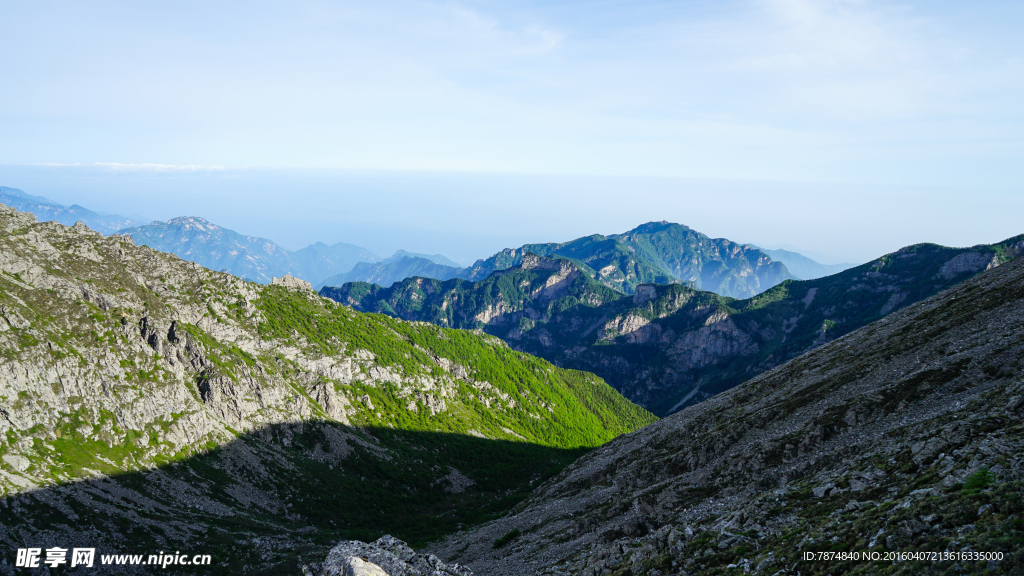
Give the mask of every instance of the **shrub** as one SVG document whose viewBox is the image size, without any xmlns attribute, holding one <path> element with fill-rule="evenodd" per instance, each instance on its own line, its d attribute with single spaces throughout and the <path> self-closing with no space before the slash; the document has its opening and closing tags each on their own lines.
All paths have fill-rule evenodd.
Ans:
<svg viewBox="0 0 1024 576">
<path fill-rule="evenodd" d="M 519 529 L 515 528 L 493 542 L 493 548 L 496 549 L 500 548 L 506 545 L 513 540 L 519 537 L 521 533 Z"/>
<path fill-rule="evenodd" d="M 967 494 L 976 494 L 993 483 L 994 479 L 994 475 L 990 471 L 988 467 L 982 467 L 967 477 L 964 484 L 964 489 Z"/>
</svg>

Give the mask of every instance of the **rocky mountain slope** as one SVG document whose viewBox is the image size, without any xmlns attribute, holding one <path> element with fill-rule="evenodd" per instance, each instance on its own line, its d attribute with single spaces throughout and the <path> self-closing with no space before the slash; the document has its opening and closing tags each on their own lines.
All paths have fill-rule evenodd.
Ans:
<svg viewBox="0 0 1024 576">
<path fill-rule="evenodd" d="M 527 253 L 550 257 L 559 256 L 573 260 L 599 282 L 623 293 L 632 294 L 637 285 L 650 283 L 665 284 L 678 282 L 726 296 L 739 297 L 753 296 L 787 279 L 795 278 L 782 263 L 776 262 L 758 249 L 723 239 L 712 239 L 685 226 L 666 222 L 649 222 L 623 234 L 606 236 L 594 235 L 563 243 L 529 244 L 517 249 L 507 249 L 487 259 L 478 261 L 468 269 L 468 280 L 486 279 L 491 273 L 517 265 Z"/>
<path fill-rule="evenodd" d="M 998 244 L 959 249 L 925 244 L 908 247 L 870 263 L 824 278 L 807 281 L 788 281 L 750 299 L 737 300 L 679 285 L 640 285 L 630 297 L 597 283 L 573 261 L 528 255 L 519 265 L 477 282 L 410 279 L 386 289 L 359 284 L 321 290 L 321 294 L 359 309 L 456 328 L 480 328 L 509 342 L 515 348 L 549 359 L 558 365 L 594 372 L 635 402 L 663 416 L 729 388 L 816 347 L 1023 253 L 1024 237 L 1015 237 Z"/>
<path fill-rule="evenodd" d="M 87 545 L 122 554 L 155 552 L 154 547 L 212 553 L 221 573 L 290 573 L 298 560 L 319 558 L 340 538 L 376 538 L 387 531 L 415 544 L 495 514 L 520 500 L 534 483 L 552 474 L 590 448 L 655 420 L 591 374 L 561 369 L 510 348 L 494 337 L 356 312 L 316 295 L 307 282 L 288 277 L 260 286 L 133 243 L 128 235 L 103 236 L 80 224 L 69 228 L 0 206 L 0 553 L 1 558 L 13 558 L 14 548 Z"/>
<path fill-rule="evenodd" d="M 342 286 L 351 282 L 364 282 L 388 287 L 407 278 L 422 277 L 443 280 L 465 276 L 466 272 L 454 262 L 440 255 L 421 255 L 400 250 L 391 257 L 379 262 L 359 262 L 351 270 L 330 277 L 320 282 L 317 288 Z"/>
<path fill-rule="evenodd" d="M 1024 261 L 1020 257 L 837 339 L 730 390 L 594 450 L 542 486 L 509 515 L 431 546 L 429 551 L 489 576 L 536 575 L 626 576 L 761 574 L 1019 574 L 1024 566 Z"/>
<path fill-rule="evenodd" d="M 367 250 L 351 244 L 339 243 L 330 246 L 320 242 L 294 252 L 288 251 L 267 239 L 243 235 L 198 217 L 178 217 L 165 222 L 154 222 L 146 225 L 123 229 L 118 232 L 133 238 L 135 242 L 165 252 L 169 252 L 208 268 L 226 272 L 259 283 L 269 283 L 273 277 L 289 274 L 315 284 L 330 276 L 349 270 L 359 262 L 376 261 L 380 259 Z"/>
<path fill-rule="evenodd" d="M 65 225 L 72 225 L 80 220 L 92 229 L 105 234 L 110 234 L 127 227 L 138 226 L 143 223 L 130 218 L 118 215 L 107 215 L 99 214 L 79 205 L 65 206 L 40 196 L 30 195 L 18 189 L 0 186 L 0 203 L 4 204 L 22 211 L 34 213 L 39 221 L 55 221 Z"/>
</svg>

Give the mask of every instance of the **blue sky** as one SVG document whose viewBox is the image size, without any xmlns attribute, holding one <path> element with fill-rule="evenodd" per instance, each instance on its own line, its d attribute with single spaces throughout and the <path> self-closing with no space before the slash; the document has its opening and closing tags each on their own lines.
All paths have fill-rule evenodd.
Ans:
<svg viewBox="0 0 1024 576">
<path fill-rule="evenodd" d="M 464 260 L 517 240 L 561 240 L 588 232 L 620 232 L 651 218 L 680 221 L 710 234 L 863 260 L 914 241 L 974 244 L 1020 233 L 1024 191 L 1024 54 L 1024 2 L 747 1 L 681 2 L 195 2 L 0 2 L 0 184 L 101 209 L 163 218 L 193 213 L 292 245 L 316 239 L 352 241 L 381 252 L 392 248 L 444 251 Z M 246 203 L 243 187 L 262 200 Z"/>
</svg>

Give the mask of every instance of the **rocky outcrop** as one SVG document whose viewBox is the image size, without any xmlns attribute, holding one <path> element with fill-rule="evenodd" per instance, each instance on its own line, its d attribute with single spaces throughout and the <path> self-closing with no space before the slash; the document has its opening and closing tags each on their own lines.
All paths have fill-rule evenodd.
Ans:
<svg viewBox="0 0 1024 576">
<path fill-rule="evenodd" d="M 303 576 L 474 576 L 473 571 L 458 564 L 446 564 L 431 554 L 417 554 L 404 542 L 387 534 L 371 544 L 358 541 L 344 541 L 332 548 L 323 564 L 302 566 Z"/>
<path fill-rule="evenodd" d="M 289 274 L 287 274 L 280 278 L 276 277 L 272 278 L 271 284 L 304 290 L 312 291 L 313 289 L 312 285 L 307 281 L 294 277 Z"/>
<path fill-rule="evenodd" d="M 132 456 L 133 465 L 154 465 L 169 454 L 187 453 L 208 442 L 219 443 L 270 424 L 324 418 L 344 424 L 377 420 L 377 411 L 358 399 L 379 387 L 392 386 L 397 397 L 410 399 L 412 412 L 422 405 L 432 418 L 441 417 L 457 400 L 459 386 L 473 381 L 465 367 L 445 360 L 450 366 L 435 374 L 435 360 L 424 358 L 422 368 L 400 368 L 380 362 L 372 352 L 338 343 L 339 352 L 326 354 L 302 338 L 266 338 L 264 304 L 277 287 L 284 288 L 317 311 L 334 304 L 312 293 L 310 283 L 288 275 L 274 280 L 270 289 L 138 246 L 127 236 L 102 237 L 84 226 L 67 227 L 54 223 L 37 223 L 32 215 L 0 207 L 0 224 L 4 233 L 0 246 L 0 350 L 5 357 L 0 370 L 0 398 L 4 399 L 4 418 L 0 419 L 0 449 L 20 465 L 0 479 L 0 495 L 27 485 L 43 485 L 83 473 L 67 469 L 53 477 L 55 463 L 38 457 L 27 430 L 45 442 L 68 435 L 61 427 L 72 426 L 82 443 L 102 438 L 121 443 L 135 430 L 144 430 L 155 448 Z M 499 407 L 509 395 L 489 385 L 489 389 L 468 386 L 473 395 Z M 117 415 L 104 427 L 64 424 L 74 419 L 95 420 L 101 414 Z M 497 437 L 501 429 L 518 427 L 505 423 L 494 428 Z"/>
</svg>

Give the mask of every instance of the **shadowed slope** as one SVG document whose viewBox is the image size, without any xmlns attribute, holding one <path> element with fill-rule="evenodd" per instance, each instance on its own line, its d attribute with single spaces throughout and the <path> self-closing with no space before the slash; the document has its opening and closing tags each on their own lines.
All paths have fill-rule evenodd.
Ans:
<svg viewBox="0 0 1024 576">
<path fill-rule="evenodd" d="M 0 558 L 13 559 L 16 547 L 98 547 L 97 554 L 155 554 L 162 549 L 212 555 L 214 567 L 195 571 L 202 574 L 295 574 L 297 564 L 319 560 L 340 539 L 372 540 L 388 532 L 416 545 L 499 515 L 527 496 L 531 487 L 550 477 L 585 452 L 462 435 L 373 428 L 351 428 L 329 421 L 273 425 L 253 430 L 232 441 L 152 469 L 123 472 L 0 497 Z M 101 455 L 84 453 L 79 456 L 98 468 L 105 467 Z M 53 458 L 66 459 L 74 456 L 54 451 Z M 176 573 L 191 573 L 185 568 L 175 567 Z M 144 567 L 136 573 L 152 573 Z"/>
</svg>

